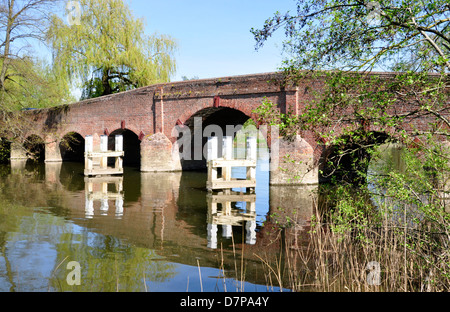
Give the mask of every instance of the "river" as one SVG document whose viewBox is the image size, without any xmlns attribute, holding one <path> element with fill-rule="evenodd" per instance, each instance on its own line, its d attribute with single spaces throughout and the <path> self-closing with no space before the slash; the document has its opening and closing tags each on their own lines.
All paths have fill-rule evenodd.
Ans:
<svg viewBox="0 0 450 312">
<path fill-rule="evenodd" d="M 139 292 L 196 292 L 201 291 L 216 292 L 249 291 L 253 292 L 286 291 L 271 275 L 265 259 L 276 258 L 281 249 L 273 236 L 277 234 L 274 225 L 281 224 L 292 208 L 302 211 L 295 214 L 296 218 L 303 218 L 305 225 L 311 213 L 312 202 L 309 196 L 310 188 L 293 191 L 285 187 L 270 187 L 266 156 L 258 160 L 256 189 L 254 199 L 219 205 L 216 212 L 212 210 L 212 199 L 205 187 L 207 172 L 143 173 L 132 167 L 126 167 L 123 176 L 107 179 L 86 179 L 83 174 L 83 163 L 46 163 L 16 162 L 0 167 L 1 178 L 0 207 L 0 292 L 116 291 Z M 246 175 L 242 168 L 234 168 L 233 176 Z"/>
</svg>

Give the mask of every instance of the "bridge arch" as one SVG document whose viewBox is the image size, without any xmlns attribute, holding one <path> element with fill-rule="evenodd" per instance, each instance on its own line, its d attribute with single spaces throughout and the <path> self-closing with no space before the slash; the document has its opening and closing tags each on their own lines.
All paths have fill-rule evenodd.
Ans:
<svg viewBox="0 0 450 312">
<path fill-rule="evenodd" d="M 231 136 L 235 137 L 239 130 L 241 130 L 245 122 L 252 117 L 239 110 L 234 108 L 224 107 L 207 107 L 199 110 L 191 114 L 182 124 L 175 125 L 176 131 L 172 131 L 172 141 L 176 141 L 181 160 L 181 166 L 183 170 L 197 170 L 206 168 L 206 162 L 204 150 L 208 137 L 213 136 L 218 136 L 220 141 L 223 136 Z M 190 149 L 187 152 L 186 148 Z"/>
<path fill-rule="evenodd" d="M 182 124 L 189 125 L 190 122 L 192 122 L 194 117 L 201 117 L 206 118 L 209 116 L 219 112 L 223 112 L 227 114 L 246 116 L 245 120 L 250 118 L 254 119 L 254 115 L 252 111 L 254 107 L 242 105 L 238 107 L 234 105 L 206 106 L 208 107 L 195 105 L 194 106 L 182 112 L 182 114 L 178 117 L 177 124 Z M 227 116 L 222 116 L 225 118 Z"/>
<path fill-rule="evenodd" d="M 70 131 L 62 137 L 59 144 L 59 148 L 61 156 L 62 162 L 83 162 L 84 160 L 85 144 L 85 140 L 83 136 L 78 132 Z"/>
<path fill-rule="evenodd" d="M 3 163 L 7 163 L 9 162 L 12 144 L 10 140 L 8 138 L 4 137 L 0 137 L 0 150 L 2 151 L 0 154 L 0 164 Z"/>
<path fill-rule="evenodd" d="M 27 158 L 30 159 L 40 162 L 43 162 L 45 159 L 45 143 L 44 139 L 40 136 L 35 134 L 30 134 L 32 135 L 27 136 L 23 144 L 24 150 L 25 148 Z"/>
<path fill-rule="evenodd" d="M 129 129 L 125 128 L 121 128 L 113 131 L 109 134 L 108 139 L 108 150 L 115 150 L 115 135 L 122 135 L 123 139 L 124 159 L 124 165 L 129 166 L 136 167 L 140 166 L 141 160 L 141 141 L 138 135 L 133 131 Z"/>
<path fill-rule="evenodd" d="M 361 142 L 354 141 L 352 137 L 344 135 L 339 138 L 338 143 L 325 148 L 320 155 L 319 164 L 319 182 L 323 183 L 330 182 L 338 182 L 345 181 L 351 183 L 362 184 L 366 183 L 365 176 L 360 174 L 361 172 L 366 173 L 368 169 L 371 158 L 371 154 L 369 152 L 369 148 L 383 144 L 390 140 L 390 136 L 383 132 L 371 131 L 368 134 L 364 142 L 364 146 L 361 146 Z"/>
</svg>

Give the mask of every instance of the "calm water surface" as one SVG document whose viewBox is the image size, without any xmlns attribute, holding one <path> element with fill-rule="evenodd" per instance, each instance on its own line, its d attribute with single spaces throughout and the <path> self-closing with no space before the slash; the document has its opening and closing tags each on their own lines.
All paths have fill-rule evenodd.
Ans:
<svg viewBox="0 0 450 312">
<path fill-rule="evenodd" d="M 256 199 L 239 197 L 237 202 L 219 204 L 214 211 L 213 200 L 205 189 L 206 172 L 158 173 L 142 173 L 134 168 L 126 168 L 123 178 L 99 179 L 87 180 L 83 175 L 83 164 L 71 163 L 37 164 L 18 162 L 0 167 L 0 292 L 21 291 L 148 291 L 152 292 L 165 291 L 177 292 L 192 291 L 281 291 L 267 279 L 268 270 L 256 255 L 262 257 L 279 253 L 279 247 L 270 240 L 270 227 L 266 224 L 274 206 L 286 205 L 312 207 L 303 193 L 297 202 L 283 196 L 292 193 L 286 188 L 273 189 L 268 186 L 269 172 L 263 169 L 267 163 L 262 160 L 258 162 L 257 176 Z M 68 285 L 67 276 L 74 270 L 66 265 L 72 261 L 79 263 L 81 276 L 80 285 Z M 246 176 L 242 168 L 235 168 L 234 177 Z M 306 207 L 305 216 L 311 215 Z"/>
</svg>

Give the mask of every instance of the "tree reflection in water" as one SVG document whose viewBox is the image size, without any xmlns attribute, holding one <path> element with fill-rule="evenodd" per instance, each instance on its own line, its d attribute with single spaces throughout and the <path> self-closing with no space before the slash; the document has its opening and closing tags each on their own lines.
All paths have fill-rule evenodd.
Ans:
<svg viewBox="0 0 450 312">
<path fill-rule="evenodd" d="M 219 197 L 208 197 L 204 186 L 206 175 L 200 172 L 156 173 L 142 173 L 133 168 L 126 168 L 124 176 L 111 179 L 84 179 L 82 163 L 55 163 L 28 165 L 14 163 L 3 179 L 1 198 L 4 203 L 0 213 L 5 216 L 0 223 L 1 242 L 0 290 L 5 291 L 163 291 L 200 290 L 198 267 L 210 274 L 202 274 L 202 289 L 209 291 L 226 291 L 239 286 L 255 291 L 267 291 L 267 285 L 263 265 L 255 254 L 280 253 L 280 249 L 270 247 L 264 227 L 275 203 L 277 212 L 281 206 L 297 205 L 297 201 L 281 199 L 269 203 L 268 185 L 263 184 L 259 186 L 263 191 L 245 198 L 238 194 L 231 202 Z M 66 282 L 67 271 L 66 266 L 69 261 L 77 261 L 81 267 L 81 286 L 69 286 Z M 208 232 L 208 224 L 222 225 L 224 234 L 213 243 Z M 268 176 L 262 176 L 258 181 L 268 181 Z M 236 260 L 243 260 L 242 265 L 236 266 Z M 212 206 L 213 201 L 218 204 L 217 209 Z"/>
</svg>

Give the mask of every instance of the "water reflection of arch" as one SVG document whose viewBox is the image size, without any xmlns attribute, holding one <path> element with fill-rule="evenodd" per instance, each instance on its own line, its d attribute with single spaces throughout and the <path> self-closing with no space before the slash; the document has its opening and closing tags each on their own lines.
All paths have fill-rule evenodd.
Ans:
<svg viewBox="0 0 450 312">
<path fill-rule="evenodd" d="M 101 214 L 101 208 L 97 206 L 92 219 L 80 218 L 73 218 L 77 224 L 88 227 L 93 230 L 122 239 L 135 245 L 153 249 L 166 260 L 174 262 L 194 266 L 200 258 L 200 264 L 205 267 L 217 267 L 217 253 L 207 246 L 207 234 L 206 230 L 207 212 L 206 192 L 194 191 L 194 196 L 180 202 L 179 198 L 181 189 L 195 188 L 196 183 L 192 181 L 194 177 L 190 174 L 190 179 L 185 179 L 186 185 L 182 186 L 181 172 L 174 173 L 141 173 L 141 182 L 142 197 L 139 202 L 132 205 L 124 205 L 122 218 L 118 219 L 115 215 L 115 208 L 109 202 L 109 212 Z M 253 252 L 247 252 L 242 257 L 249 263 L 246 275 L 246 281 L 257 283 L 264 283 L 264 276 L 258 273 L 256 267 L 261 262 L 253 256 Z M 234 257 L 240 257 L 240 247 L 241 239 L 236 234 L 236 254 L 231 253 L 231 246 L 224 251 L 224 266 L 230 276 L 235 276 L 233 265 Z M 254 222 L 254 214 L 247 213 L 245 222 Z M 204 225 L 195 227 L 189 219 L 197 219 L 197 224 Z M 260 253 L 265 252 L 264 244 L 260 244 Z M 198 205 L 198 201 L 202 201 L 205 205 Z M 254 197 L 248 201 L 254 204 Z M 241 233 L 238 229 L 235 234 Z M 244 198 L 238 198 L 241 202 Z"/>
<path fill-rule="evenodd" d="M 209 222 L 212 215 L 211 208 L 207 200 L 208 194 L 204 188 L 205 175 L 200 172 L 152 173 L 143 173 L 133 170 L 126 170 L 122 179 L 120 188 L 123 192 L 124 208 L 124 223 L 130 222 L 128 226 L 133 227 L 137 222 L 131 218 L 133 214 L 143 214 L 151 219 L 153 236 L 159 239 L 171 241 L 183 240 L 190 235 L 190 241 L 201 244 L 202 240 L 207 239 L 207 223 L 225 224 L 221 221 Z M 270 209 L 267 213 L 267 218 L 278 224 L 283 224 L 287 219 L 295 220 L 297 224 L 304 225 L 308 223 L 312 214 L 314 200 L 312 196 L 314 188 L 313 186 L 303 188 L 282 186 L 284 187 L 270 187 Z M 49 183 L 54 183 L 56 176 L 64 189 L 73 193 L 78 193 L 82 196 L 69 198 L 75 203 L 70 206 L 81 208 L 84 215 L 85 206 L 84 195 L 86 182 L 82 173 L 82 164 L 74 163 L 50 163 L 46 166 L 46 177 Z M 256 220 L 255 207 L 258 197 L 252 194 L 252 198 L 245 198 L 238 194 L 235 198 L 229 198 L 235 205 L 228 202 L 222 206 L 222 212 L 231 207 L 234 208 L 233 214 L 222 214 L 226 220 L 227 216 L 242 218 L 240 223 L 231 221 L 231 225 L 238 225 L 242 226 L 244 222 Z M 238 229 L 234 232 L 236 242 L 245 242 L 245 236 L 239 237 L 245 232 Z M 252 231 L 252 238 L 260 231 L 265 231 L 264 226 L 260 226 L 257 230 L 253 222 Z M 115 198 L 110 198 L 109 207 L 114 207 Z M 198 228 L 198 224 L 205 224 L 205 229 Z M 264 240 L 257 241 L 257 245 L 264 245 Z M 223 200 L 216 197 L 214 201 L 223 203 Z M 186 232 L 180 231 L 181 228 L 192 229 Z M 251 205 L 245 213 L 244 209 L 247 205 Z M 144 224 L 150 224 L 143 220 L 139 220 Z M 170 232 L 170 227 L 176 230 Z M 241 203 L 241 209 L 237 209 Z M 111 191 L 115 192 L 114 186 Z M 113 184 L 117 182 L 109 182 Z"/>
<path fill-rule="evenodd" d="M 54 213 L 64 213 L 63 217 L 68 218 L 79 226 L 87 228 L 91 231 L 121 239 L 134 245 L 153 249 L 157 251 L 159 255 L 170 261 L 191 265 L 196 265 L 199 258 L 202 266 L 217 267 L 217 252 L 208 247 L 207 227 L 208 215 L 207 193 L 204 188 L 205 175 L 198 172 L 154 173 L 141 173 L 135 170 L 130 170 L 128 179 L 125 175 L 123 181 L 123 189 L 124 199 L 121 219 L 117 219 L 116 208 L 116 198 L 108 197 L 108 211 L 98 203 L 94 208 L 94 214 L 91 219 L 86 218 L 86 203 L 85 190 L 69 192 L 62 203 L 65 209 L 60 209 Z M 223 255 L 224 265 L 231 276 L 235 275 L 233 271 L 233 264 L 237 257 L 243 257 L 248 263 L 246 277 L 247 281 L 264 283 L 264 276 L 258 275 L 256 267 L 260 264 L 260 260 L 255 255 L 277 254 L 281 250 L 271 241 L 266 234 L 277 221 L 272 218 L 272 222 L 268 222 L 269 226 L 263 226 L 258 230 L 251 233 L 257 237 L 253 244 L 245 244 L 245 227 L 237 228 L 233 232 L 235 247 L 229 239 L 223 246 Z M 292 192 L 278 193 L 278 201 L 270 203 L 287 212 L 289 208 L 301 201 L 293 196 Z M 135 201 L 125 199 L 130 189 L 139 188 L 140 197 Z M 249 224 L 254 221 L 254 216 L 249 213 L 243 221 Z M 117 193 L 117 187 L 108 185 L 108 192 Z M 126 180 L 131 181 L 128 187 L 124 185 Z M 60 166 L 73 165 L 77 164 L 65 163 Z M 100 199 L 103 192 L 100 185 Z M 240 203 L 244 202 L 243 198 L 238 198 Z M 139 175 L 139 180 L 135 180 L 135 175 Z M 248 202 L 254 203 L 253 199 Z"/>
</svg>

